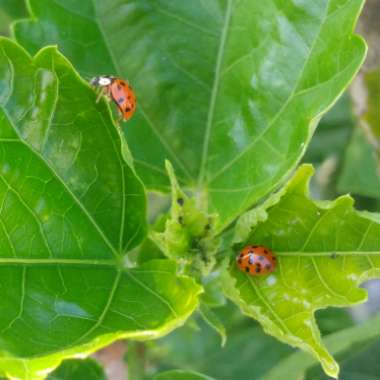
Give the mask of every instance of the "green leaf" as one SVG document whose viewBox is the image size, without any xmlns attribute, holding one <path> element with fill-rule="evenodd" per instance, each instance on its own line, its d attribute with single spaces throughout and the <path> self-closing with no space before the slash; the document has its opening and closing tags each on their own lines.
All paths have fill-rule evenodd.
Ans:
<svg viewBox="0 0 380 380">
<path fill-rule="evenodd" d="M 380 315 L 379 315 L 361 324 L 338 332 L 330 335 L 325 338 L 326 345 L 333 354 L 345 360 L 351 354 L 355 355 L 359 347 L 365 349 L 369 342 L 380 338 Z M 278 365 L 273 367 L 262 380 L 282 380 L 285 372 L 289 379 L 296 379 L 305 378 L 305 372 L 318 361 L 303 352 L 296 352 L 279 362 Z M 343 363 L 343 369 L 340 378 L 345 379 L 350 378 L 344 376 L 345 370 L 345 363 Z"/>
<path fill-rule="evenodd" d="M 351 192 L 359 195 L 377 198 L 380 199 L 380 179 L 378 161 L 376 150 L 367 140 L 362 129 L 363 128 L 356 128 L 346 151 L 341 174 L 340 175 L 338 183 L 338 191 L 343 193 L 346 192 Z"/>
<path fill-rule="evenodd" d="M 213 274 L 204 278 L 203 279 L 202 285 L 204 289 L 204 292 L 201 297 L 202 302 L 212 308 L 222 306 L 226 304 L 226 299 L 223 292 L 221 284 L 221 280 L 218 272 L 214 272 Z"/>
<path fill-rule="evenodd" d="M 78 360 L 65 360 L 58 368 L 47 377 L 47 380 L 107 380 L 106 376 L 102 368 L 99 363 L 92 359 Z"/>
<path fill-rule="evenodd" d="M 175 264 L 166 260 L 152 261 L 137 269 L 126 269 L 123 263 L 124 255 L 144 238 L 146 229 L 144 189 L 133 170 L 122 158 L 120 135 L 111 120 L 108 106 L 103 102 L 96 106 L 94 91 L 82 81 L 69 63 L 53 48 L 44 48 L 33 59 L 18 45 L 6 39 L 0 39 L 0 295 L 0 369 L 10 377 L 39 379 L 58 365 L 62 359 L 90 353 L 120 338 L 132 337 L 144 339 L 155 338 L 182 324 L 197 306 L 197 296 L 201 288 L 187 277 L 177 276 Z"/>
<path fill-rule="evenodd" d="M 210 377 L 196 372 L 191 371 L 181 370 L 171 370 L 159 374 L 154 377 L 154 380 L 214 380 Z"/>
<path fill-rule="evenodd" d="M 167 190 L 169 182 L 164 169 L 165 158 L 171 161 L 182 184 L 207 196 L 209 211 L 220 215 L 218 230 L 222 229 L 253 204 L 267 195 L 287 177 L 301 157 L 320 118 L 336 100 L 354 76 L 364 59 L 366 47 L 362 39 L 351 34 L 363 4 L 363 0 L 303 0 L 292 2 L 275 0 L 270 2 L 225 0 L 165 1 L 140 0 L 134 2 L 119 0 L 110 5 L 102 0 L 66 1 L 28 0 L 34 18 L 14 25 L 14 35 L 32 53 L 45 44 L 57 43 L 83 75 L 114 74 L 129 79 L 135 88 L 138 99 L 138 112 L 125 129 L 138 172 L 149 189 Z"/>
<path fill-rule="evenodd" d="M 154 241 L 148 236 L 142 244 L 141 244 L 137 253 L 136 260 L 139 266 L 144 263 L 153 259 L 161 259 L 166 258 L 164 254 Z M 165 224 L 167 220 L 168 216 L 166 214 L 162 214 L 155 222 L 151 227 L 151 231 L 153 231 L 156 233 L 165 231 Z"/>
<path fill-rule="evenodd" d="M 313 169 L 307 165 L 301 167 L 287 185 L 280 199 L 266 210 L 266 218 L 251 226 L 251 232 L 241 244 L 261 244 L 274 250 L 278 258 L 278 268 L 268 277 L 253 277 L 240 271 L 234 262 L 224 282 L 226 293 L 248 315 L 258 320 L 266 332 L 291 345 L 306 350 L 318 358 L 327 374 L 334 377 L 338 375 L 339 367 L 322 343 L 314 315 L 315 311 L 330 306 L 342 307 L 366 301 L 367 297 L 366 291 L 358 287 L 363 281 L 380 276 L 380 227 L 378 216 L 357 212 L 353 208 L 353 200 L 348 196 L 343 196 L 332 202 L 316 202 L 309 199 L 307 187 Z"/>
<path fill-rule="evenodd" d="M 222 348 L 225 344 L 227 339 L 226 333 L 226 330 L 223 324 L 216 313 L 206 304 L 202 302 L 200 305 L 199 310 L 202 317 L 206 323 L 220 335 L 221 339 L 221 344 Z"/>
</svg>

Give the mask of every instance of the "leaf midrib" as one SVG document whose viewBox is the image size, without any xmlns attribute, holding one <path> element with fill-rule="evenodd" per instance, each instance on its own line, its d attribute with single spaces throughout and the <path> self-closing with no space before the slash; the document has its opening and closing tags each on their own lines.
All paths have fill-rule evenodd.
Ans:
<svg viewBox="0 0 380 380">
<path fill-rule="evenodd" d="M 250 150 L 254 145 L 258 143 L 263 136 L 271 129 L 277 120 L 281 115 L 290 103 L 297 95 L 296 91 L 303 76 L 304 72 L 312 54 L 316 44 L 318 42 L 321 31 L 323 26 L 327 20 L 328 16 L 328 11 L 330 0 L 326 4 L 325 13 L 322 18 L 317 32 L 314 39 L 311 44 L 308 56 L 305 59 L 303 66 L 297 79 L 292 90 L 284 103 L 281 107 L 276 113 L 259 135 L 253 140 L 232 159 L 227 163 L 213 175 L 209 182 L 210 183 L 214 182 L 217 178 Z"/>
<path fill-rule="evenodd" d="M 215 71 L 210 100 L 206 123 L 205 132 L 203 141 L 202 156 L 200 166 L 198 181 L 198 186 L 200 186 L 204 180 L 209 143 L 210 136 L 212 124 L 213 124 L 215 108 L 216 104 L 216 100 L 218 93 L 220 81 L 222 63 L 223 61 L 227 36 L 228 31 L 230 23 L 232 10 L 232 0 L 228 0 L 225 13 L 223 26 L 222 28 L 218 51 L 215 67 Z"/>
<path fill-rule="evenodd" d="M 0 265 L 21 265 L 19 264 L 28 265 L 82 265 L 87 266 L 85 265 L 106 266 L 113 266 L 117 268 L 118 264 L 115 260 L 107 259 L 68 259 L 46 258 L 14 258 L 16 257 L 8 258 L 4 258 L 0 257 Z"/>
</svg>

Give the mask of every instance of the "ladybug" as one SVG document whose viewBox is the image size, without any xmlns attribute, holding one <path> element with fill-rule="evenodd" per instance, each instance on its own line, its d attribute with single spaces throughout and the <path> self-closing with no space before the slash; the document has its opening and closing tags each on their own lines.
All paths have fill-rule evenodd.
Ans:
<svg viewBox="0 0 380 380">
<path fill-rule="evenodd" d="M 99 101 L 102 95 L 106 94 L 109 98 L 113 100 L 117 107 L 120 113 L 120 117 L 119 121 L 123 120 L 127 121 L 132 117 L 136 109 L 136 97 L 132 88 L 127 82 L 121 79 L 111 76 L 98 76 L 91 79 L 91 85 L 101 88 L 99 95 L 96 101 L 97 103 Z"/>
<path fill-rule="evenodd" d="M 259 245 L 248 245 L 242 249 L 236 260 L 238 266 L 241 271 L 248 273 L 253 276 L 258 276 L 267 275 L 275 270 L 276 266 L 276 257 L 274 253 L 269 249 L 263 246 Z"/>
</svg>

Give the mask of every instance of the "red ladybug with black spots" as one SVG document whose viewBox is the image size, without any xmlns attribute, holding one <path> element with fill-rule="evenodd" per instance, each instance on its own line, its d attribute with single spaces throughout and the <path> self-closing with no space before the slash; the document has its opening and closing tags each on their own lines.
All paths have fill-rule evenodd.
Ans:
<svg viewBox="0 0 380 380">
<path fill-rule="evenodd" d="M 117 107 L 120 113 L 120 117 L 119 121 L 123 120 L 126 121 L 130 119 L 133 115 L 136 109 L 136 97 L 134 92 L 131 86 L 127 82 L 122 79 L 111 76 L 99 76 L 92 78 L 90 83 L 94 86 L 101 88 L 97 101 L 98 102 L 102 95 L 106 95 L 113 100 Z"/>
<path fill-rule="evenodd" d="M 242 249 L 239 255 L 237 256 L 236 261 L 239 269 L 244 272 L 253 276 L 260 276 L 267 275 L 271 273 L 275 270 L 276 266 L 276 258 L 274 253 L 269 249 L 263 246 L 259 245 L 248 245 Z"/>
</svg>

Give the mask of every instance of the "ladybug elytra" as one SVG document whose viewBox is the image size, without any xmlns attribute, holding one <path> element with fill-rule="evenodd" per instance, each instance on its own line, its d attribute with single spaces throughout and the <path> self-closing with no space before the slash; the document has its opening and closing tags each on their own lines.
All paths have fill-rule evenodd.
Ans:
<svg viewBox="0 0 380 380">
<path fill-rule="evenodd" d="M 248 245 L 242 249 L 236 259 L 237 264 L 240 270 L 249 274 L 253 276 L 258 276 L 267 275 L 271 273 L 275 270 L 276 266 L 276 258 L 274 253 L 269 249 L 263 246 L 259 245 Z"/>
</svg>

